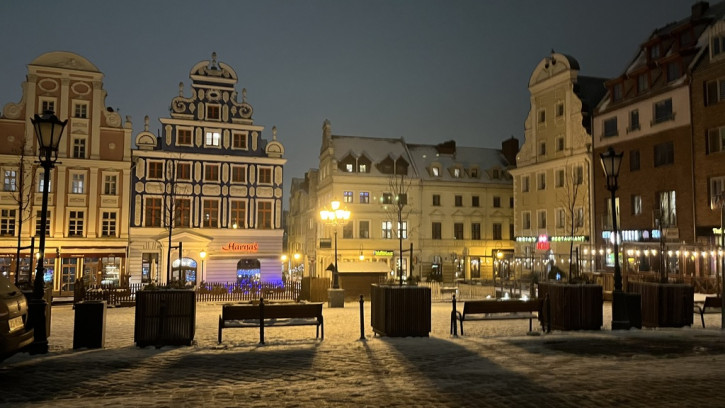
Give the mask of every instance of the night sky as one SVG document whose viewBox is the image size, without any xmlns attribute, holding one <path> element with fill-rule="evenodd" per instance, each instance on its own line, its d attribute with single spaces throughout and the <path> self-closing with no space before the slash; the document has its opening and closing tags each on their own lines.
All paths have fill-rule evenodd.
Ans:
<svg viewBox="0 0 725 408">
<path fill-rule="evenodd" d="M 500 147 L 501 140 L 514 136 L 523 144 L 524 124 L 529 108 L 528 80 L 537 63 L 553 50 L 574 56 L 580 63 L 582 75 L 608 77 L 619 75 L 654 29 L 688 16 L 693 0 L 614 0 L 594 2 L 586 0 L 370 1 L 186 1 L 129 0 L 119 1 L 0 1 L 0 106 L 21 101 L 21 85 L 27 73 L 26 65 L 48 51 L 71 51 L 87 58 L 105 74 L 106 105 L 132 117 L 134 136 L 143 129 L 143 117 L 149 114 L 152 132 L 161 128 L 158 117 L 169 117 L 170 100 L 178 94 L 178 82 L 185 82 L 185 97 L 190 95 L 189 71 L 198 61 L 207 60 L 215 50 L 219 61 L 229 64 L 238 73 L 237 91 L 247 88 L 247 99 L 254 109 L 254 123 L 265 127 L 264 137 L 270 141 L 274 125 L 286 150 L 285 204 L 287 208 L 291 177 L 302 177 L 307 169 L 317 167 L 323 120 L 330 119 L 334 134 L 371 137 L 404 138 L 407 142 L 436 144 L 453 138 L 459 146 Z"/>
</svg>

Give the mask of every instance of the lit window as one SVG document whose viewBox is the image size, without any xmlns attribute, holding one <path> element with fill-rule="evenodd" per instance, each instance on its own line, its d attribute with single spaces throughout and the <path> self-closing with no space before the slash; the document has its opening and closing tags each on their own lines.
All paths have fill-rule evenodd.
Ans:
<svg viewBox="0 0 725 408">
<path fill-rule="evenodd" d="M 221 133 L 218 131 L 207 131 L 206 133 L 205 142 L 205 146 L 209 146 L 216 147 L 220 146 Z"/>
<path fill-rule="evenodd" d="M 12 209 L 2 209 L 0 212 L 0 236 L 15 236 L 16 210 Z"/>
<path fill-rule="evenodd" d="M 5 170 L 4 173 L 4 191 L 16 191 L 17 185 L 17 172 L 14 170 Z"/>
<path fill-rule="evenodd" d="M 365 204 L 369 203 L 369 192 L 360 192 L 359 195 L 359 201 L 361 204 Z"/>
<path fill-rule="evenodd" d="M 73 174 L 72 176 L 71 189 L 71 193 L 76 194 L 83 194 L 84 192 L 84 187 L 85 175 L 83 174 Z"/>
<path fill-rule="evenodd" d="M 212 228 L 218 228 L 219 202 L 215 200 L 203 200 L 203 227 Z"/>
<path fill-rule="evenodd" d="M 346 203 L 352 203 L 353 201 L 353 192 L 351 191 L 344 191 L 343 194 L 343 202 Z"/>
</svg>

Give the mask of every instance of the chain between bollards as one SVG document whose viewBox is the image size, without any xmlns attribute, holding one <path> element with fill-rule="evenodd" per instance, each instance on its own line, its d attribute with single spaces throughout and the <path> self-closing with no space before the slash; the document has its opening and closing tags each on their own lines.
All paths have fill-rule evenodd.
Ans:
<svg viewBox="0 0 725 408">
<path fill-rule="evenodd" d="M 364 297 L 361 293 L 359 302 L 360 304 L 360 331 L 361 335 L 360 340 L 365 340 L 364 325 Z"/>
</svg>

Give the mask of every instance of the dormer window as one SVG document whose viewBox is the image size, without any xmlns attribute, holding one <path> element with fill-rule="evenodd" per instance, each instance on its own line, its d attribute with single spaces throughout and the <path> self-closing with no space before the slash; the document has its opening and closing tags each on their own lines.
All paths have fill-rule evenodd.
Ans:
<svg viewBox="0 0 725 408">
<path fill-rule="evenodd" d="M 454 168 L 453 171 L 453 177 L 456 178 L 460 178 L 461 176 L 461 170 L 458 168 Z"/>
<path fill-rule="evenodd" d="M 358 167 L 358 171 L 361 173 L 367 173 L 367 164 L 359 164 Z"/>
<path fill-rule="evenodd" d="M 354 167 L 352 163 L 347 163 L 345 167 L 345 171 L 348 172 L 352 173 L 354 169 Z"/>
<path fill-rule="evenodd" d="M 660 52 L 659 47 L 658 45 L 654 45 L 650 47 L 649 50 L 650 59 L 654 60 L 660 57 Z"/>
<path fill-rule="evenodd" d="M 617 83 L 619 84 L 615 84 L 612 88 L 612 97 L 613 101 L 618 101 L 622 99 L 623 97 L 623 84 L 621 83 Z"/>
<path fill-rule="evenodd" d="M 493 169 L 492 172 L 492 178 L 495 179 L 499 179 L 500 177 L 500 173 L 498 169 Z"/>
<path fill-rule="evenodd" d="M 441 176 L 440 175 L 440 171 L 438 167 L 432 167 L 431 170 L 432 175 L 435 177 Z"/>
<path fill-rule="evenodd" d="M 478 170 L 477 168 L 473 168 L 471 169 L 470 170 L 470 174 L 471 178 L 478 178 Z"/>
</svg>

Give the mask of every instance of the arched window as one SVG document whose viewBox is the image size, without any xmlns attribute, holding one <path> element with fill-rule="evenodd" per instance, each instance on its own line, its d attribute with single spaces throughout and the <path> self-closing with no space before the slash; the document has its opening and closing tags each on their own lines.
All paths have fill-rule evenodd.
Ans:
<svg viewBox="0 0 725 408">
<path fill-rule="evenodd" d="M 177 259 L 172 262 L 172 268 L 171 279 L 182 282 L 187 286 L 192 286 L 196 285 L 197 262 L 190 258 L 180 258 L 182 259 Z"/>
<path fill-rule="evenodd" d="M 259 282 L 260 279 L 261 265 L 258 259 L 242 258 L 237 264 L 237 273 L 236 275 L 238 284 L 253 284 Z"/>
</svg>

